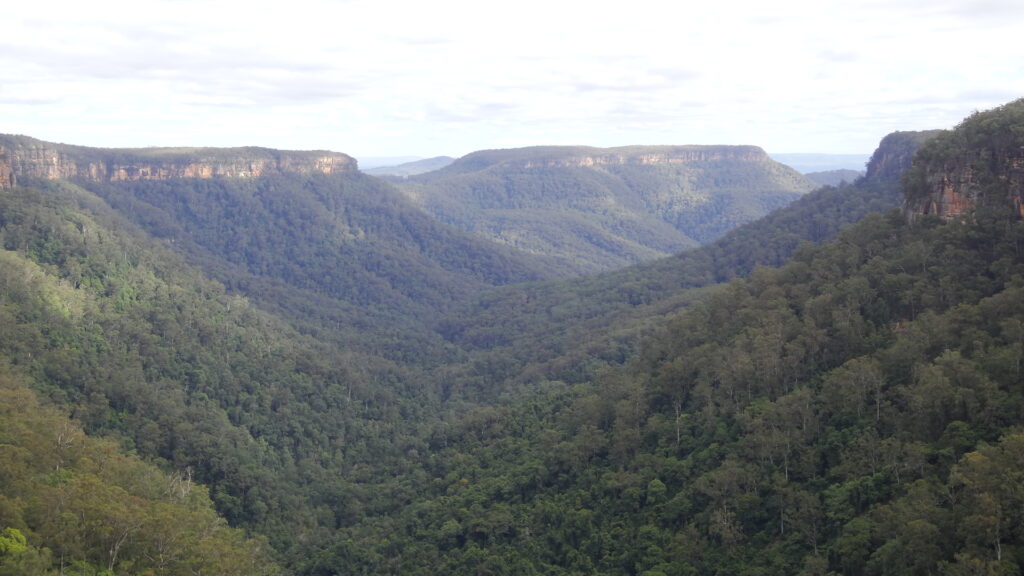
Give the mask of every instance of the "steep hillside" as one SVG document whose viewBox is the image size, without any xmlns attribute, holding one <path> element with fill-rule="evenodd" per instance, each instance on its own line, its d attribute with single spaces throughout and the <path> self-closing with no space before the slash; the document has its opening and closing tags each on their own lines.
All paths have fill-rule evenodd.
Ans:
<svg viewBox="0 0 1024 576">
<path fill-rule="evenodd" d="M 841 228 L 859 220 L 869 213 L 898 208 L 902 195 L 900 176 L 910 165 L 916 148 L 939 132 L 923 132 L 898 132 L 885 137 L 871 159 L 866 176 L 854 183 L 835 188 L 828 187 L 812 192 L 759 220 L 743 225 L 710 244 L 666 258 L 590 277 L 501 289 L 488 292 L 444 321 L 443 332 L 454 343 L 492 358 L 486 366 L 504 366 L 510 378 L 526 380 L 542 377 L 577 380 L 590 378 L 606 362 L 619 363 L 634 350 L 639 336 L 667 315 L 706 295 L 705 288 L 750 273 L 757 265 L 778 266 L 786 262 L 803 242 L 821 243 L 835 236 Z"/>
<path fill-rule="evenodd" d="M 57 146 L 56 174 L 31 172 L 11 141 L 4 145 L 8 186 L 0 192 L 0 362 L 4 415 L 0 427 L 0 572 L 33 574 L 68 557 L 65 574 L 210 572 L 256 570 L 250 562 L 274 571 L 257 550 L 246 565 L 212 549 L 259 550 L 214 519 L 199 487 L 187 514 L 148 481 L 163 477 L 172 489 L 192 476 L 207 485 L 213 506 L 233 525 L 266 537 L 287 572 L 309 576 L 427 574 L 682 576 L 696 574 L 1005 574 L 1024 561 L 1020 366 L 1024 357 L 1024 266 L 1011 137 L 1024 131 L 1012 107 L 978 115 L 919 154 L 908 182 L 907 206 L 940 169 L 962 174 L 964 162 L 933 163 L 947 142 L 963 142 L 949 159 L 990 159 L 973 210 L 948 222 L 924 213 L 898 214 L 900 176 L 929 133 L 897 133 L 884 138 L 861 181 L 812 193 L 701 248 L 611 273 L 569 281 L 518 283 L 552 273 L 538 263 L 432 221 L 387 184 L 358 173 L 328 174 L 277 169 L 258 175 L 231 173 L 185 178 L 167 166 L 80 156 Z M 669 158 L 659 149 L 638 154 L 581 156 L 548 150 L 485 153 L 444 169 L 473 178 L 513 161 L 521 171 L 572 169 L 582 183 L 611 178 L 610 168 L 640 168 Z M 95 440 L 79 440 L 76 426 L 37 408 L 22 381 L 44 402 L 65 406 Z M 174 570 L 154 565 L 171 541 L 191 547 Z M 713 148 L 688 151 L 673 165 L 728 156 Z M 161 469 L 162 475 L 118 454 L 123 447 Z M 109 176 L 130 163 L 141 177 L 128 181 Z M 527 185 L 523 202 L 544 196 Z"/>
<path fill-rule="evenodd" d="M 663 327 L 624 368 L 607 372 L 591 384 L 544 383 L 454 421 L 425 464 L 427 477 L 443 479 L 426 487 L 388 523 L 388 546 L 422 558 L 421 549 L 437 550 L 436 573 L 658 574 L 850 574 L 1009 573 L 1024 559 L 1019 500 L 1024 397 L 1018 385 L 1024 311 L 1019 277 L 1024 268 L 1016 247 L 1024 238 L 1020 226 L 1007 230 L 1004 222 L 908 227 L 897 214 L 874 216 L 844 232 L 833 245 L 801 252 L 791 264 L 736 282 Z M 381 532 L 364 523 L 318 560 L 321 566 L 344 566 L 358 573 L 381 573 Z"/>
<path fill-rule="evenodd" d="M 933 214 L 945 219 L 964 217 L 979 211 L 1011 209 L 1024 219 L 1024 128 L 1024 98 L 983 113 L 977 113 L 966 119 L 954 130 L 938 137 L 922 150 L 914 167 L 908 176 L 908 185 L 904 211 L 908 219 Z"/>
<path fill-rule="evenodd" d="M 568 272 L 592 272 L 665 256 L 716 238 L 732 228 L 782 206 L 814 188 L 814 184 L 791 169 L 772 161 L 761 149 L 749 146 L 640 146 L 618 148 L 550 147 L 481 151 L 466 156 L 440 170 L 409 178 L 401 184 L 402 189 L 428 212 L 461 229 L 533 254 L 555 257 Z"/>
<path fill-rule="evenodd" d="M 191 470 L 196 480 L 207 484 L 218 511 L 235 524 L 268 536 L 279 553 L 314 537 L 318 524 L 315 508 L 335 493 L 322 478 L 336 475 L 340 461 L 380 460 L 376 427 L 383 410 L 406 405 L 399 382 L 416 390 L 414 407 L 427 407 L 431 401 L 414 368 L 399 366 L 372 354 L 342 348 L 296 333 L 287 323 L 262 313 L 242 297 L 226 294 L 223 286 L 208 279 L 86 191 L 68 186 L 55 192 L 15 188 L 0 193 L 0 362 L 13 364 L 45 398 L 68 408 L 90 434 L 110 435 L 169 474 Z M 15 497 L 6 481 L 0 488 L 0 503 Z M 366 330 L 365 340 L 381 346 L 379 334 Z M 306 487 L 319 482 L 317 496 Z"/>
<path fill-rule="evenodd" d="M 88 437 L 66 414 L 40 404 L 21 378 L 6 365 L 0 367 L 0 528 L 0 573 L 19 576 L 125 574 L 274 576 L 281 573 L 260 541 L 247 541 L 241 531 L 227 527 L 214 512 L 206 488 L 194 482 L 190 468 L 169 474 L 126 453 L 116 442 Z"/>
<path fill-rule="evenodd" d="M 393 336 L 401 331 L 431 339 L 428 326 L 447 307 L 487 287 L 565 275 L 552 259 L 536 257 L 471 236 L 439 222 L 417 208 L 389 184 L 359 173 L 353 158 L 333 152 L 299 152 L 254 148 L 222 149 L 205 148 L 99 149 L 48 143 L 21 136 L 0 136 L 0 166 L 7 186 L 23 183 L 60 193 L 74 185 L 97 194 L 123 216 L 162 241 L 229 288 L 312 331 L 361 347 L 368 331 L 390 335 L 396 351 L 407 348 L 423 352 L 423 343 Z"/>
<path fill-rule="evenodd" d="M 551 277 L 557 274 L 549 263 L 470 236 L 438 222 L 416 208 L 386 183 L 361 174 L 309 176 L 286 174 L 255 179 L 176 180 L 105 184 L 82 184 L 155 236 L 164 239 L 222 283 L 278 310 L 287 301 L 290 311 L 315 322 L 318 314 L 351 318 L 350 323 L 365 326 L 376 323 L 390 330 L 431 319 L 446 307 L 486 287 Z M 311 294 L 320 311 L 303 309 Z M 261 296 L 268 290 L 274 290 L 269 299 Z"/>
<path fill-rule="evenodd" d="M 1020 250 L 1024 234 L 1015 205 L 1001 201 L 1015 193 L 1011 172 L 996 173 L 993 208 L 947 222 L 925 215 L 910 223 L 896 211 L 871 215 L 841 232 L 833 243 L 799 249 L 791 261 L 777 269 L 762 268 L 717 290 L 698 305 L 662 323 L 623 366 L 573 385 L 543 380 L 453 418 L 431 440 L 431 454 L 420 459 L 427 482 L 382 522 L 366 521 L 343 531 L 346 537 L 313 558 L 307 574 L 329 574 L 338 569 L 361 574 L 729 574 L 1015 574 L 1024 560 L 1024 456 L 1024 392 L 1020 386 L 1024 341 L 1024 260 Z M 977 117 L 997 133 L 1020 133 L 1024 126 L 997 113 Z M 969 145 L 970 157 L 997 158 L 1001 141 L 982 138 Z M 895 160 L 881 153 L 880 164 Z"/>
<path fill-rule="evenodd" d="M 421 282 L 421 270 L 401 258 L 431 252 L 411 250 L 420 212 L 389 226 L 389 217 L 409 205 L 385 185 L 362 175 L 281 174 L 251 178 L 226 177 L 108 182 L 20 177 L 19 183 L 35 183 L 39 188 L 13 187 L 0 192 L 0 277 L 0 359 L 17 366 L 48 401 L 67 406 L 90 434 L 107 435 L 170 473 L 191 470 L 196 480 L 207 484 L 216 509 L 234 525 L 267 537 L 288 570 L 329 574 L 341 570 L 335 561 L 346 554 L 375 558 L 373 573 L 395 573 L 428 567 L 444 571 L 439 549 L 424 541 L 424 557 L 407 548 L 385 552 L 361 545 L 358 551 L 339 551 L 338 543 L 391 531 L 402 509 L 432 483 L 426 466 L 462 427 L 480 401 L 499 395 L 509 373 L 523 368 L 515 354 L 468 355 L 429 329 L 442 310 L 492 278 L 473 271 L 502 270 L 476 256 L 460 268 L 464 285 L 419 300 L 400 289 Z M 320 250 L 344 230 L 346 243 L 360 232 L 385 238 L 412 238 L 375 254 L 381 261 L 399 257 L 393 280 L 373 294 L 341 275 L 359 273 L 357 249 Z M 443 235 L 435 239 L 439 262 L 458 262 L 459 253 Z M 40 550 L 51 546 L 28 533 L 28 543 Z M 518 312 L 496 320 L 514 327 Z M 347 264 L 324 270 L 321 262 Z M 309 252 L 335 260 L 307 258 Z"/>
</svg>

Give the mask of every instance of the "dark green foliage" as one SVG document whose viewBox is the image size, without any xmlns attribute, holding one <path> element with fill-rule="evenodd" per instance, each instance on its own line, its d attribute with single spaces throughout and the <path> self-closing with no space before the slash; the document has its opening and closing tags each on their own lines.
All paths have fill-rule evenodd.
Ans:
<svg viewBox="0 0 1024 576">
<path fill-rule="evenodd" d="M 5 366 L 0 373 L 0 526 L 0 574 L 23 576 L 51 574 L 153 574 L 189 576 L 200 573 L 231 575 L 280 574 L 261 542 L 245 540 L 241 532 L 230 528 L 215 514 L 205 488 L 193 483 L 190 470 L 166 474 L 122 452 L 116 444 L 87 437 L 64 415 L 40 405 L 33 394 Z"/>
<path fill-rule="evenodd" d="M 985 112 L 978 112 L 963 120 L 953 131 L 945 131 L 921 149 L 912 168 L 905 176 L 906 202 L 909 209 L 923 211 L 934 191 L 934 183 L 943 177 L 961 179 L 959 193 L 971 198 L 977 208 L 1013 209 L 1021 215 L 1021 204 L 1024 200 L 1024 169 L 1021 165 L 1024 140 L 1024 98 Z"/>
<path fill-rule="evenodd" d="M 581 147 L 544 147 L 474 152 L 441 170 L 410 178 L 402 183 L 403 189 L 431 214 L 466 231 L 533 253 L 554 257 L 568 274 L 604 270 L 667 255 L 717 238 L 730 229 L 784 205 L 813 188 L 813 184 L 788 167 L 772 162 L 761 150 L 753 147 L 633 147 L 602 149 Z"/>
<path fill-rule="evenodd" d="M 1024 417 L 1019 365 L 1024 353 L 1024 260 L 1019 253 L 1024 227 L 1006 228 L 1002 221 L 942 225 L 926 221 L 911 229 L 896 212 L 868 218 L 823 248 L 800 250 L 793 261 L 777 270 L 762 269 L 717 291 L 698 308 L 680 315 L 644 343 L 640 354 L 586 386 L 543 382 L 457 418 L 431 448 L 418 498 L 389 517 L 389 546 L 420 558 L 436 557 L 447 573 L 517 573 L 512 566 L 548 574 L 626 574 L 799 573 L 802 569 L 855 574 L 932 573 L 982 564 L 1002 570 L 1016 562 L 1024 536 L 1002 506 L 1015 501 L 1022 479 L 987 471 L 1018 458 L 1014 433 Z M 350 533 L 346 559 L 366 573 L 420 573 L 415 565 L 392 566 L 366 549 L 385 534 L 369 523 Z M 976 529 L 957 529 L 958 519 L 968 517 Z M 483 557 L 498 562 L 488 569 L 477 563 Z M 321 563 L 341 552 L 333 547 Z"/>
<path fill-rule="evenodd" d="M 543 266 L 513 251 L 470 238 L 436 222 L 412 206 L 386 183 L 357 174 L 335 176 L 286 174 L 257 179 L 166 180 L 104 185 L 84 184 L 152 234 L 178 244 L 209 272 L 229 285 L 240 273 L 254 283 L 282 282 L 289 287 L 324 296 L 348 306 L 351 316 L 359 310 L 380 311 L 391 324 L 398 324 L 397 315 L 432 313 L 482 287 L 545 278 Z"/>
<path fill-rule="evenodd" d="M 198 479 L 209 485 L 218 510 L 233 522 L 267 534 L 279 550 L 318 537 L 318 526 L 334 527 L 351 513 L 340 507 L 323 514 L 319 508 L 357 502 L 344 485 L 324 482 L 343 469 L 371 461 L 388 469 L 384 454 L 418 445 L 401 421 L 420 422 L 431 403 L 431 392 L 415 368 L 398 366 L 377 356 L 341 348 L 297 334 L 284 323 L 257 311 L 243 298 L 231 296 L 153 242 L 131 232 L 129 226 L 83 191 L 64 190 L 95 209 L 93 216 L 80 211 L 74 203 L 46 192 L 17 189 L 0 194 L 3 251 L 0 269 L 0 354 L 29 372 L 44 395 L 69 404 L 91 433 L 117 434 L 142 455 L 176 470 L 192 469 Z M 385 351 L 388 341 L 374 340 L 374 346 Z"/>
<path fill-rule="evenodd" d="M 1024 558 L 1022 519 L 1024 388 L 1024 225 L 988 211 L 951 224 L 925 217 L 912 224 L 891 209 L 898 199 L 886 166 L 906 165 L 903 150 L 877 156 L 865 180 L 819 191 L 706 247 L 670 259 L 583 280 L 479 290 L 536 273 L 532 263 L 476 243 L 428 220 L 385 186 L 363 176 L 97 186 L 98 196 L 65 182 L 0 192 L 0 358 L 49 402 L 65 405 L 100 442 L 62 442 L 61 430 L 78 430 L 49 414 L 31 423 L 20 415 L 37 411 L 27 390 L 4 394 L 0 452 L 0 573 L 43 574 L 65 556 L 65 574 L 133 573 L 151 568 L 162 528 L 198 523 L 242 551 L 248 546 L 214 519 L 201 489 L 191 515 L 155 504 L 152 477 L 180 483 L 189 470 L 209 487 L 209 499 L 231 524 L 266 537 L 290 572 L 300 574 L 700 575 L 705 574 L 1015 574 Z M 119 526 L 133 535 L 118 566 L 111 552 Z M 73 494 L 65 517 L 33 502 Z M 125 448 L 163 468 L 163 475 L 116 455 Z M 186 528 L 179 533 L 190 543 L 201 534 Z M 228 568 L 246 566 L 231 552 Z"/>
<path fill-rule="evenodd" d="M 819 243 L 835 236 L 841 228 L 872 212 L 889 210 L 899 205 L 900 191 L 898 180 L 872 178 L 836 188 L 827 187 L 806 195 L 762 219 L 739 227 L 714 243 L 667 258 L 600 275 L 562 282 L 517 286 L 486 293 L 469 308 L 446 319 L 441 332 L 460 346 L 488 350 L 488 358 L 513 356 L 528 368 L 517 368 L 522 378 L 546 377 L 575 380 L 592 378 L 595 368 L 607 362 L 620 363 L 635 349 L 639 336 L 667 315 L 703 297 L 705 288 L 751 272 L 757 265 L 780 266 L 805 242 Z M 497 361 L 488 361 L 486 370 L 492 370 Z"/>
</svg>

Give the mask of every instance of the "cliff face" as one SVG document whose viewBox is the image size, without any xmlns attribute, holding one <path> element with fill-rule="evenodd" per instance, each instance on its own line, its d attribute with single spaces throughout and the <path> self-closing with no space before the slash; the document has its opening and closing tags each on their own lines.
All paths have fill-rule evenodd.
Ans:
<svg viewBox="0 0 1024 576">
<path fill-rule="evenodd" d="M 1024 218 L 1024 146 L 1017 153 L 1001 155 L 994 158 L 977 155 L 946 164 L 941 169 L 927 172 L 923 177 L 923 193 L 914 198 L 908 197 L 905 207 L 909 217 L 932 214 L 947 220 L 963 216 L 980 205 L 995 207 L 1011 207 L 1017 218 Z M 976 168 L 980 164 L 984 164 L 986 169 Z"/>
<path fill-rule="evenodd" d="M 899 180 L 903 173 L 911 167 L 915 153 L 924 143 L 940 134 L 942 130 L 933 130 L 929 131 L 900 131 L 892 133 L 884 137 L 870 159 L 866 171 L 865 178 L 869 181 L 884 181 Z"/>
<path fill-rule="evenodd" d="M 754 146 L 632 146 L 609 148 L 554 146 L 544 146 L 502 150 L 487 150 L 471 153 L 457 160 L 445 170 L 452 172 L 473 172 L 497 165 L 507 168 L 529 169 L 544 168 L 566 168 L 637 165 L 646 166 L 724 161 L 771 162 L 770 158 L 761 148 Z"/>
<path fill-rule="evenodd" d="M 992 110 L 974 114 L 951 131 L 943 133 L 924 146 L 917 155 L 905 181 L 904 215 L 911 220 L 923 215 L 936 215 L 946 220 L 962 217 L 979 208 L 1007 211 L 1019 218 L 1024 218 L 1024 98 Z"/>
<path fill-rule="evenodd" d="M 12 161 L 6 148 L 0 145 L 0 189 L 12 187 L 16 185 L 16 178 L 12 166 Z"/>
<path fill-rule="evenodd" d="M 93 182 L 110 182 L 183 178 L 252 178 L 276 173 L 327 174 L 350 173 L 358 170 L 356 161 L 347 155 L 326 151 L 283 151 L 261 148 L 202 148 L 100 149 L 50 143 L 19 136 L 0 136 L 0 188 L 12 187 L 21 179 L 75 179 Z"/>
<path fill-rule="evenodd" d="M 442 169 L 403 179 L 399 187 L 423 209 L 439 219 L 462 230 L 523 251 L 551 258 L 562 268 L 573 273 L 592 273 L 669 255 L 716 238 L 732 228 L 787 204 L 818 186 L 790 167 L 776 162 L 757 146 L 634 146 L 610 148 L 551 146 L 472 152 Z"/>
<path fill-rule="evenodd" d="M 750 146 L 724 147 L 677 147 L 667 148 L 662 151 L 648 151 L 632 153 L 627 150 L 611 149 L 609 153 L 594 155 L 576 155 L 563 158 L 556 158 L 522 161 L 521 166 L 526 169 L 537 167 L 580 167 L 642 165 L 646 166 L 703 162 L 730 161 L 756 162 L 770 159 L 760 148 Z"/>
</svg>

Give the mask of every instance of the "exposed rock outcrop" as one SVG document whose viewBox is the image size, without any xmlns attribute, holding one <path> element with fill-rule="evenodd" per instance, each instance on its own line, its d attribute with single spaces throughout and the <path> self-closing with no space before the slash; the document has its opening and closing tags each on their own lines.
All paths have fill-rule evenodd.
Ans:
<svg viewBox="0 0 1024 576">
<path fill-rule="evenodd" d="M 924 146 L 914 159 L 914 163 L 905 180 L 904 214 L 910 220 L 925 215 L 935 215 L 946 220 L 963 217 L 981 208 L 1011 213 L 1018 218 L 1024 218 L 1024 98 L 989 111 L 976 113 L 965 120 L 952 131 L 944 132 Z"/>
<path fill-rule="evenodd" d="M 172 148 L 106 149 L 75 146 L 45 142 L 22 136 L 0 136 L 0 188 L 15 186 L 19 179 L 78 179 L 93 182 L 108 182 L 186 178 L 252 178 L 276 173 L 331 174 L 355 172 L 358 168 L 355 159 L 343 154 L 327 151 L 283 151 L 256 147 L 234 148 Z"/>
<path fill-rule="evenodd" d="M 10 156 L 6 148 L 0 145 L 0 189 L 12 187 L 16 185 L 16 178 L 12 166 Z"/>
<path fill-rule="evenodd" d="M 636 165 L 646 166 L 724 161 L 763 162 L 772 162 L 768 155 L 758 146 L 693 146 L 631 146 L 608 148 L 600 148 L 577 146 L 543 146 L 501 150 L 485 150 L 471 153 L 457 160 L 444 170 L 451 172 L 462 172 L 477 171 L 495 165 L 525 169 L 590 167 Z"/>
<path fill-rule="evenodd" d="M 573 156 L 565 158 L 556 158 L 537 160 L 528 160 L 522 163 L 522 167 L 527 169 L 537 167 L 582 167 L 603 166 L 683 164 L 697 162 L 710 162 L 731 160 L 738 161 L 760 161 L 769 159 L 766 153 L 758 147 L 746 146 L 724 147 L 720 146 L 706 147 L 667 147 L 662 151 L 653 151 L 630 153 L 630 149 L 610 149 L 608 154 Z"/>
</svg>

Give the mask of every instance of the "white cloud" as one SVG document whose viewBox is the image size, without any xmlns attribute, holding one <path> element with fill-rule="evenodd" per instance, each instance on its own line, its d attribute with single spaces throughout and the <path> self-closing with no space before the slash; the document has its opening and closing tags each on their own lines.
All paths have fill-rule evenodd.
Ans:
<svg viewBox="0 0 1024 576">
<path fill-rule="evenodd" d="M 260 145 L 287 148 L 330 148 L 358 155 L 461 154 L 475 149 L 515 145 L 573 143 L 607 146 L 640 143 L 750 143 L 775 151 L 869 152 L 888 131 L 951 126 L 968 113 L 1024 95 L 1024 47 L 1019 42 L 1024 12 L 1019 2 L 1001 0 L 816 1 L 682 3 L 660 0 L 634 2 L 525 0 L 503 4 L 468 1 L 295 0 L 270 6 L 226 0 L 92 1 L 5 6 L 5 34 L 0 39 L 0 132 L 20 132 L 47 139 L 101 146 L 194 145 Z"/>
</svg>

